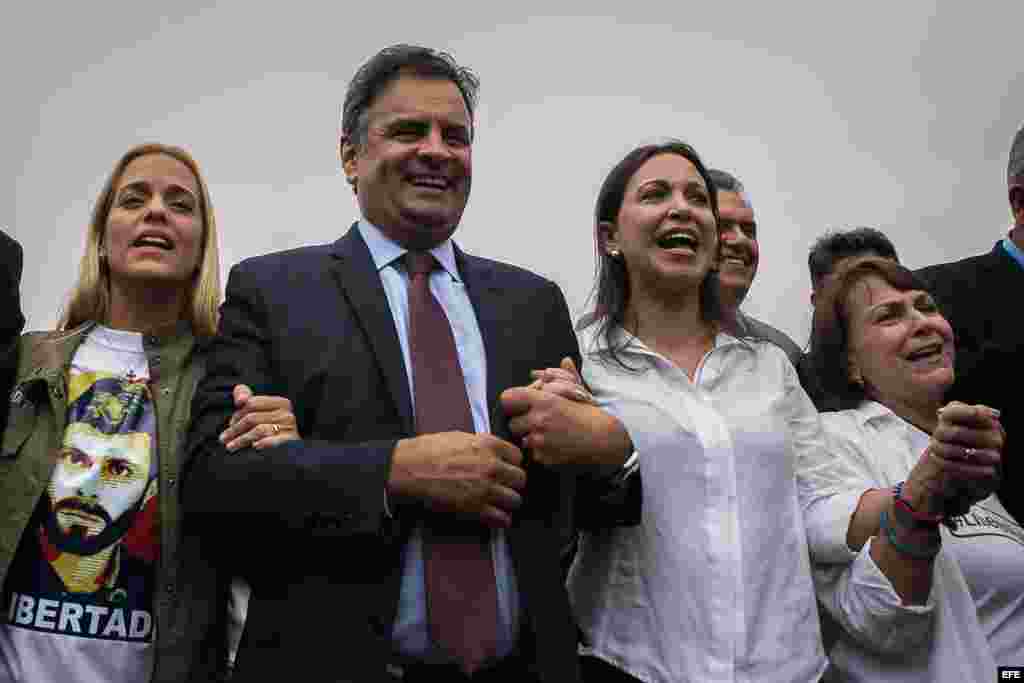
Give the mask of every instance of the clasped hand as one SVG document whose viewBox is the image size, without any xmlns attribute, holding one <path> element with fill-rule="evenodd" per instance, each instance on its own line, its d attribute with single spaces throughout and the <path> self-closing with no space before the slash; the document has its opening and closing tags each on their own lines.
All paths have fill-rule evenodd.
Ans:
<svg viewBox="0 0 1024 683">
<path fill-rule="evenodd" d="M 924 504 L 926 511 L 949 516 L 963 514 L 976 502 L 989 496 L 999 485 L 1003 445 L 1005 441 L 1005 433 L 999 421 L 999 412 L 985 406 L 951 402 L 939 410 L 939 419 L 928 447 L 910 474 L 906 486 L 914 492 L 914 497 Z"/>
<path fill-rule="evenodd" d="M 220 435 L 221 442 L 230 453 L 248 446 L 258 450 L 274 446 L 300 438 L 295 417 L 290 400 L 284 397 L 274 396 L 255 395 L 247 385 L 239 384 L 233 389 L 233 398 L 236 409 L 229 421 L 229 425 Z"/>
<path fill-rule="evenodd" d="M 522 505 L 527 476 L 520 447 L 492 435 L 446 432 L 399 440 L 393 454 L 388 483 L 389 502 L 397 504 L 416 502 L 435 512 L 446 513 L 494 527 L 510 527 L 513 513 Z M 522 447 L 531 449 L 533 458 L 537 463 L 548 466 L 574 464 L 594 465 L 607 464 L 621 465 L 632 451 L 629 438 L 619 421 L 593 405 L 571 361 L 567 358 L 560 368 L 534 371 L 532 385 L 505 390 L 500 398 L 513 434 L 521 439 Z"/>
<path fill-rule="evenodd" d="M 507 527 L 511 525 L 511 514 L 522 505 L 521 493 L 526 486 L 526 473 L 522 466 L 523 457 L 519 447 L 489 434 L 474 434 L 456 431 L 422 435 L 398 441 L 393 454 L 388 484 L 389 500 L 393 503 L 419 502 L 433 512 L 446 513 L 494 527 Z"/>
<path fill-rule="evenodd" d="M 520 438 L 524 448 L 531 449 L 533 460 L 548 466 L 578 465 L 588 467 L 620 466 L 633 450 L 629 437 L 620 421 L 595 405 L 592 397 L 584 386 L 572 360 L 565 357 L 560 367 L 533 371 L 532 375 L 535 381 L 527 386 L 507 390 L 501 394 L 502 405 L 509 419 L 509 427 L 513 434 Z"/>
</svg>

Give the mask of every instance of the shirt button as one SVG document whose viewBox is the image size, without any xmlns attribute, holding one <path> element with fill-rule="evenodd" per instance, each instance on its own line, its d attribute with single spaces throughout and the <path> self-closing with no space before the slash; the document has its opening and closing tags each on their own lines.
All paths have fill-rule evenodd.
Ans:
<svg viewBox="0 0 1024 683">
<path fill-rule="evenodd" d="M 161 357 L 158 355 L 154 355 L 152 359 L 151 360 L 151 364 L 155 366 L 159 365 L 161 361 Z"/>
<path fill-rule="evenodd" d="M 160 392 L 163 396 L 167 396 L 171 394 L 171 389 L 167 387 L 165 387 L 160 390 Z"/>
<path fill-rule="evenodd" d="M 165 589 L 168 595 L 173 596 L 175 592 L 175 587 L 173 583 L 170 583 L 166 584 Z"/>
<path fill-rule="evenodd" d="M 155 336 L 147 336 L 146 339 L 147 343 L 151 345 L 157 345 L 159 341 L 157 337 Z"/>
<path fill-rule="evenodd" d="M 175 479 L 172 477 L 168 479 L 168 485 L 169 487 L 173 487 L 175 484 Z"/>
</svg>

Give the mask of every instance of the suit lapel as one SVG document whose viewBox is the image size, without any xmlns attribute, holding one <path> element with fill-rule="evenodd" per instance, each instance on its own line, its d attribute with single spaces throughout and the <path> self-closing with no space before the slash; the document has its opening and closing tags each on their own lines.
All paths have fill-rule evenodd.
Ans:
<svg viewBox="0 0 1024 683">
<path fill-rule="evenodd" d="M 414 423 L 404 360 L 394 321 L 382 283 L 368 248 L 354 224 L 349 232 L 336 242 L 333 250 L 334 262 L 332 272 L 345 297 L 348 301 L 376 357 L 383 376 L 401 417 L 403 429 L 409 434 L 414 434 Z"/>
<path fill-rule="evenodd" d="M 502 312 L 508 310 L 508 302 L 503 300 L 503 289 L 496 281 L 493 269 L 487 262 L 468 255 L 455 246 L 455 254 L 460 273 L 463 278 L 479 324 L 486 355 L 487 381 L 487 401 L 492 434 L 507 440 L 511 437 L 504 414 L 498 403 L 500 392 L 506 388 L 527 383 L 529 378 L 514 377 L 514 364 L 508 361 L 515 356 L 514 349 L 509 348 L 510 337 L 507 333 L 508 319 Z"/>
<path fill-rule="evenodd" d="M 1000 239 L 984 261 L 984 266 L 994 277 L 998 278 L 998 282 L 1001 287 L 1013 287 L 1009 291 L 1016 291 L 1024 275 L 1024 268 L 1005 250 Z"/>
</svg>

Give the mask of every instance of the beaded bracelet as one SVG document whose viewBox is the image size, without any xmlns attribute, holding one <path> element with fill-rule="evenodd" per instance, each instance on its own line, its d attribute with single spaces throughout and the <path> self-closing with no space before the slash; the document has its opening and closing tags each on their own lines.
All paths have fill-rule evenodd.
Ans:
<svg viewBox="0 0 1024 683">
<path fill-rule="evenodd" d="M 903 495 L 904 481 L 899 481 L 893 489 L 895 500 L 895 504 L 905 508 L 910 514 L 915 522 L 925 525 L 938 525 L 946 520 L 945 515 L 935 515 L 922 512 L 915 510 L 908 500 Z"/>
<path fill-rule="evenodd" d="M 883 510 L 880 516 L 880 528 L 886 535 L 889 542 L 898 552 L 914 558 L 928 560 L 933 559 L 938 552 L 941 546 L 941 537 L 937 537 L 936 542 L 922 546 L 914 546 L 905 544 L 897 540 L 895 530 L 889 523 L 887 511 Z"/>
</svg>

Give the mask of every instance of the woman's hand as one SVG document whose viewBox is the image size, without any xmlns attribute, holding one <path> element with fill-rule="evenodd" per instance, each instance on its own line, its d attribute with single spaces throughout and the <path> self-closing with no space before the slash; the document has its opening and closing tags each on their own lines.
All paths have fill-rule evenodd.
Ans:
<svg viewBox="0 0 1024 683">
<path fill-rule="evenodd" d="M 958 402 L 952 402 L 940 409 L 938 425 L 933 432 L 930 444 L 910 474 L 905 485 L 906 496 L 914 508 L 933 514 L 941 514 L 948 517 L 963 514 L 970 506 L 994 492 L 1000 481 L 1002 451 L 1005 439 L 1005 433 L 999 421 L 999 412 L 984 405 L 968 405 Z"/>
<path fill-rule="evenodd" d="M 531 377 L 535 380 L 529 386 L 529 388 L 548 392 L 576 402 L 595 404 L 593 397 L 586 388 L 571 358 L 567 357 L 562 360 L 559 368 L 550 368 L 531 371 Z"/>
<path fill-rule="evenodd" d="M 289 399 L 283 397 L 254 395 L 247 385 L 241 384 L 234 387 L 233 396 L 236 409 L 230 418 L 229 425 L 220 436 L 220 440 L 230 453 L 247 446 L 258 450 L 277 445 L 300 438 L 294 413 Z"/>
</svg>

